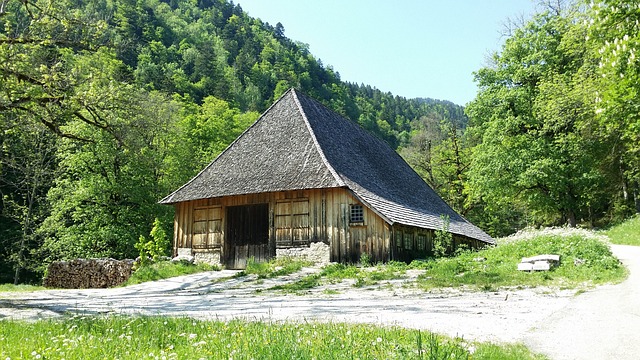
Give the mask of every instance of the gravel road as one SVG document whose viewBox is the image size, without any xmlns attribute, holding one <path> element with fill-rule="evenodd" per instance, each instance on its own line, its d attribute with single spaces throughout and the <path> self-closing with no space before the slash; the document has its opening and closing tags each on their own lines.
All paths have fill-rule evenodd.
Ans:
<svg viewBox="0 0 640 360">
<path fill-rule="evenodd" d="M 471 340 L 502 342 L 523 342 L 534 351 L 547 354 L 553 359 L 637 359 L 640 352 L 640 248 L 624 246 L 612 246 L 613 250 L 631 270 L 631 276 L 624 283 L 599 287 L 577 296 L 574 291 L 561 291 L 546 289 L 502 290 L 495 292 L 475 292 L 456 290 L 447 290 L 425 293 L 403 285 L 402 280 L 394 284 L 363 289 L 352 288 L 349 284 L 333 285 L 330 293 L 317 289 L 303 296 L 274 294 L 263 290 L 275 285 L 292 281 L 318 269 L 306 269 L 300 274 L 257 282 L 249 277 L 222 280 L 236 273 L 229 270 L 192 275 L 122 288 L 75 290 L 50 290 L 27 293 L 0 293 L 0 319 L 7 318 L 32 320 L 60 316 L 70 313 L 95 314 L 131 314 L 187 316 L 203 319 L 220 319 L 243 318 L 252 320 L 289 321 L 309 320 L 341 322 L 357 322 L 425 329 Z"/>
<path fill-rule="evenodd" d="M 630 277 L 621 284 L 603 286 L 576 297 L 542 321 L 524 336 L 523 341 L 533 351 L 544 353 L 556 360 L 569 359 L 593 360 L 610 359 L 640 359 L 640 247 L 616 245 L 611 245 L 612 251 L 630 270 Z"/>
</svg>

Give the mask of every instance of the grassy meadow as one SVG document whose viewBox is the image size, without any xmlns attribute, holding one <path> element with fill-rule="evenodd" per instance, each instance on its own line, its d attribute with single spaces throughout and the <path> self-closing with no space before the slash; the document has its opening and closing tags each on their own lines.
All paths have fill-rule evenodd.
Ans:
<svg viewBox="0 0 640 360">
<path fill-rule="evenodd" d="M 640 214 L 633 217 L 622 223 L 613 226 L 602 232 L 607 236 L 608 236 L 613 244 L 626 245 L 640 246 Z"/>
<path fill-rule="evenodd" d="M 415 285 L 425 290 L 450 287 L 464 287 L 471 290 L 480 290 L 493 291 L 501 287 L 526 287 L 551 286 L 566 289 L 579 288 L 623 280 L 627 273 L 625 267 L 612 255 L 605 237 L 590 231 L 558 228 L 550 230 L 524 232 L 512 237 L 499 240 L 498 245 L 478 251 L 461 251 L 455 256 L 413 262 L 409 264 L 398 262 L 390 262 L 383 265 L 362 266 L 339 264 L 328 264 L 318 273 L 309 275 L 293 283 L 279 285 L 268 289 L 294 293 L 298 293 L 320 286 L 352 279 L 354 288 L 377 285 L 385 280 L 400 279 L 404 278 L 408 270 L 415 269 L 425 271 L 418 278 Z M 541 254 L 557 254 L 561 256 L 560 266 L 546 272 L 525 272 L 517 270 L 517 265 L 522 258 Z"/>
<path fill-rule="evenodd" d="M 173 277 L 197 273 L 207 271 L 219 271 L 220 267 L 203 263 L 193 264 L 185 262 L 161 261 L 145 265 L 135 270 L 131 276 L 122 286 L 137 284 L 150 281 L 154 281 Z"/>
<path fill-rule="evenodd" d="M 545 359 L 530 352 L 523 346 L 468 342 L 461 339 L 453 339 L 423 331 L 391 327 L 379 327 L 365 324 L 319 323 L 275 323 L 236 321 L 227 322 L 213 321 L 199 321 L 187 318 L 145 317 L 108 317 L 104 318 L 74 317 L 63 321 L 55 320 L 43 320 L 35 322 L 11 321 L 0 321 L 0 359 L 7 359 L 244 359 L 472 359 Z"/>
</svg>

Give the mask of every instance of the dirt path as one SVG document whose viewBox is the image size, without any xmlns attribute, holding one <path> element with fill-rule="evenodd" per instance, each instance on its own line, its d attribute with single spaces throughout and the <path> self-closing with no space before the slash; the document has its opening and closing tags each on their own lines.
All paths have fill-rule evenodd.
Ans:
<svg viewBox="0 0 640 360">
<path fill-rule="evenodd" d="M 621 284 L 603 286 L 576 297 L 565 306 L 552 313 L 548 318 L 544 319 L 524 336 L 524 343 L 534 351 L 547 354 L 553 359 L 578 359 L 582 360 L 593 359 L 640 359 L 640 247 L 616 245 L 612 245 L 612 251 L 630 270 L 630 277 Z"/>
<path fill-rule="evenodd" d="M 256 281 L 250 277 L 228 279 L 235 271 L 225 271 L 204 273 L 122 288 L 81 290 L 51 290 L 28 293 L 0 293 L 0 318 L 34 319 L 60 316 L 69 313 L 94 314 L 133 314 L 187 316 L 204 319 L 222 319 L 241 318 L 272 321 L 303 320 L 374 323 L 424 329 L 472 340 L 503 342 L 524 342 L 535 351 L 546 353 L 553 359 L 637 359 L 640 349 L 640 248 L 614 246 L 613 250 L 631 269 L 630 279 L 621 284 L 600 287 L 575 297 L 575 291 L 551 291 L 547 289 L 501 290 L 497 292 L 470 292 L 447 290 L 425 293 L 399 283 L 362 289 L 353 288 L 349 283 L 335 286 L 330 293 L 317 289 L 303 296 L 275 294 L 263 290 L 276 284 L 290 282 L 319 269 L 305 269 L 302 273 L 276 279 Z"/>
<path fill-rule="evenodd" d="M 257 284 L 250 278 L 241 278 L 213 283 L 218 279 L 234 275 L 233 271 L 210 272 L 117 289 L 51 290 L 28 293 L 0 294 L 0 318 L 35 319 L 60 316 L 66 313 L 97 314 L 133 314 L 187 316 L 220 319 L 243 318 L 254 320 L 266 319 L 271 321 L 306 320 L 371 323 L 423 329 L 471 339 L 512 342 L 521 339 L 528 329 L 567 304 L 573 292 L 550 293 L 542 289 L 489 292 L 437 291 L 426 293 L 397 284 L 392 288 L 385 286 L 357 290 L 348 284 L 339 285 L 337 294 L 325 294 L 320 288 L 305 296 L 256 293 L 255 289 L 271 287 L 277 283 L 289 282 L 315 269 L 305 269 L 304 273 L 277 280 L 266 280 Z"/>
</svg>

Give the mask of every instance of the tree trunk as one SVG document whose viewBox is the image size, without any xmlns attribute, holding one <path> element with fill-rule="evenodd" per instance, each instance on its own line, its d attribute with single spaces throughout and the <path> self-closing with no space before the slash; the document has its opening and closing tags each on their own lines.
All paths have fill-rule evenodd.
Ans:
<svg viewBox="0 0 640 360">
<path fill-rule="evenodd" d="M 568 223 L 570 227 L 575 228 L 576 226 L 576 216 L 574 211 L 572 210 L 568 210 L 567 216 L 568 220 Z"/>
</svg>

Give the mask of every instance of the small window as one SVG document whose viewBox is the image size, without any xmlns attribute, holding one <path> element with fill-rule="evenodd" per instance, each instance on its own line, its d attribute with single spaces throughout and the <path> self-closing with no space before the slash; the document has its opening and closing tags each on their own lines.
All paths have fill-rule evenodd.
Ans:
<svg viewBox="0 0 640 360">
<path fill-rule="evenodd" d="M 417 250 L 420 251 L 425 251 L 426 249 L 427 236 L 424 234 L 418 234 L 417 239 Z"/>
<path fill-rule="evenodd" d="M 396 246 L 399 248 L 397 249 L 402 249 L 403 241 L 403 235 L 402 231 L 398 230 L 396 230 L 395 233 L 395 238 Z"/>
<path fill-rule="evenodd" d="M 361 205 L 351 205 L 350 208 L 350 223 L 364 223 L 364 215 L 363 206 Z"/>
<path fill-rule="evenodd" d="M 404 249 L 407 250 L 412 250 L 413 248 L 413 234 L 409 232 L 405 232 L 404 235 Z"/>
</svg>

